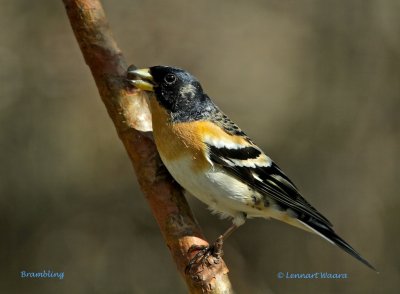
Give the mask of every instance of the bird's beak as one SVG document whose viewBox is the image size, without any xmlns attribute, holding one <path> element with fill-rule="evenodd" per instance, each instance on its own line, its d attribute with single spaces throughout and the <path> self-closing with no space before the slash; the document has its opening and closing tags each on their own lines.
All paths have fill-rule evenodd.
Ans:
<svg viewBox="0 0 400 294">
<path fill-rule="evenodd" d="M 154 90 L 154 81 L 153 77 L 150 73 L 150 71 L 148 68 L 142 69 L 129 69 L 128 67 L 128 81 L 137 88 L 145 91 L 149 91 L 153 92 Z"/>
</svg>

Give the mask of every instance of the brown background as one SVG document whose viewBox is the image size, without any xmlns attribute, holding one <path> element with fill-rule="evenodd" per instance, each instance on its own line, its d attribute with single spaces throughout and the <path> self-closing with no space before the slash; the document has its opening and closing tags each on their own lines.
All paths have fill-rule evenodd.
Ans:
<svg viewBox="0 0 400 294">
<path fill-rule="evenodd" d="M 225 248 L 225 260 L 230 268 L 232 281 L 238 293 L 398 293 L 400 281 L 399 232 L 399 188 L 400 34 L 399 1 L 319 1 L 315 0 L 269 1 L 119 1 L 103 0 L 104 5 L 116 38 L 128 61 L 141 66 L 165 64 L 183 67 L 197 76 L 211 97 L 235 121 L 284 169 L 310 201 L 335 224 L 335 229 L 382 272 L 378 275 L 322 239 L 274 221 L 251 220 L 227 241 Z M 72 33 L 61 1 L 0 0 L 0 293 L 186 293 L 185 286 L 178 275 L 143 196 L 139 190 L 129 161 L 102 103 Z M 191 199 L 193 209 L 207 236 L 212 240 L 230 224 L 210 214 L 203 204 Z M 347 273 L 351 278 L 344 280 L 278 280 L 277 272 L 302 273 L 322 272 Z M 49 270 L 66 272 L 64 280 L 20 279 L 20 270 L 33 271 Z"/>
</svg>

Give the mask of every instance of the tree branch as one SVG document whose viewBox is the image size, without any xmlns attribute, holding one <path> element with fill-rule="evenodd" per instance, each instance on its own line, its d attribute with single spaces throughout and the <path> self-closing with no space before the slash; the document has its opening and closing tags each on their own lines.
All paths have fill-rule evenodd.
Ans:
<svg viewBox="0 0 400 294">
<path fill-rule="evenodd" d="M 175 183 L 162 164 L 151 136 L 147 133 L 139 132 L 151 129 L 151 121 L 149 111 L 145 99 L 145 93 L 131 88 L 126 84 L 126 63 L 110 31 L 101 3 L 97 0 L 63 0 L 73 30 L 85 60 L 91 71 L 102 99 L 131 160 L 141 188 L 150 206 L 164 238 L 179 271 L 184 278 L 191 293 L 232 293 L 231 285 L 227 274 L 228 270 L 224 262 L 205 267 L 190 275 L 185 275 L 185 268 L 191 257 L 187 252 L 192 245 L 207 245 L 201 230 L 197 224 L 179 186 Z"/>
</svg>

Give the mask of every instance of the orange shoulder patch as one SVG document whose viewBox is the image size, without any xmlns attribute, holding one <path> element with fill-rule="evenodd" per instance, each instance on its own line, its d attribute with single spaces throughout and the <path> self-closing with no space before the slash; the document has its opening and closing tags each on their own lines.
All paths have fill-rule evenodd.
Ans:
<svg viewBox="0 0 400 294">
<path fill-rule="evenodd" d="M 173 161 L 189 155 L 193 160 L 193 166 L 197 171 L 211 166 L 206 157 L 206 140 L 212 140 L 236 144 L 241 144 L 245 146 L 250 145 L 245 139 L 239 136 L 230 135 L 217 125 L 209 121 L 202 121 L 175 123 L 170 122 L 169 115 L 164 108 L 160 106 L 156 99 L 150 99 L 150 105 L 152 114 L 153 132 L 157 147 L 164 160 Z"/>
</svg>

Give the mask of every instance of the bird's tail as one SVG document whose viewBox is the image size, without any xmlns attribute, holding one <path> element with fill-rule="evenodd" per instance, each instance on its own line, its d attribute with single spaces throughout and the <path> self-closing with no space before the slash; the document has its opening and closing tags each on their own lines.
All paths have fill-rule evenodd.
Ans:
<svg viewBox="0 0 400 294">
<path fill-rule="evenodd" d="M 337 246 L 370 268 L 375 271 L 378 272 L 374 266 L 373 266 L 365 259 L 353 248 L 349 244 L 336 234 L 332 228 L 328 226 L 313 218 L 308 218 L 310 219 L 298 220 L 300 222 L 305 226 L 311 231 L 319 235 L 325 239 L 329 242 Z"/>
</svg>

